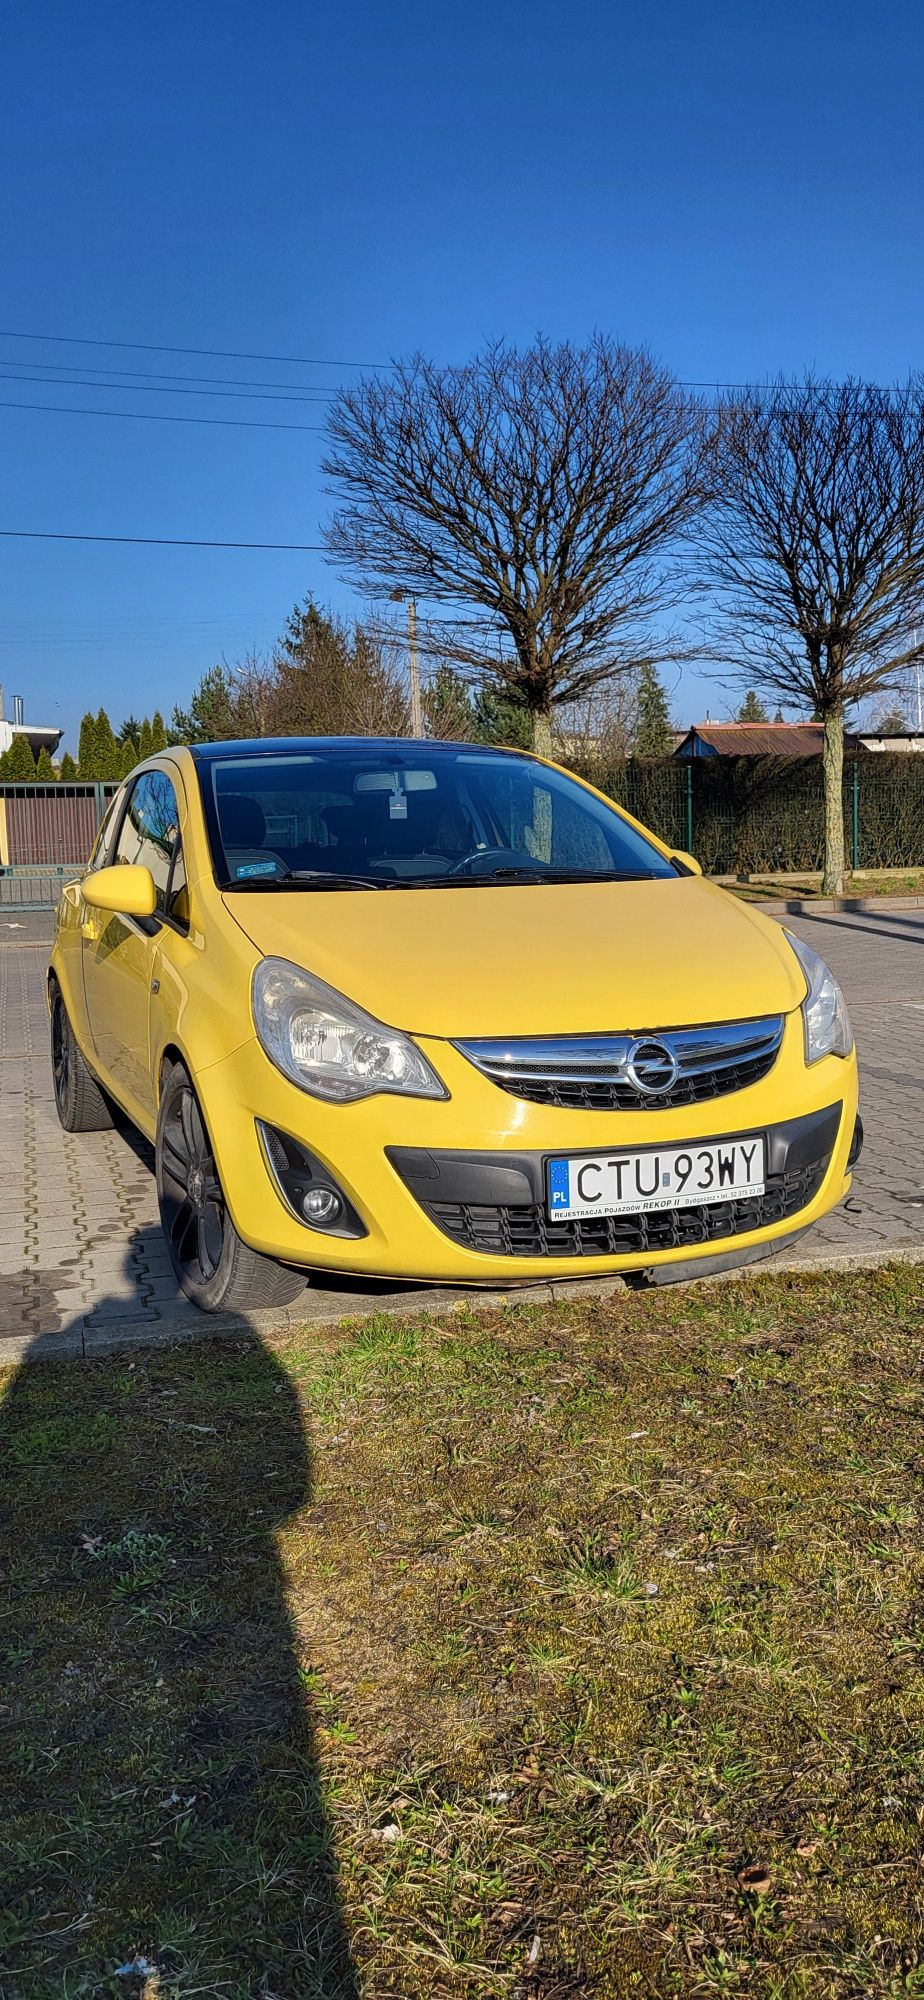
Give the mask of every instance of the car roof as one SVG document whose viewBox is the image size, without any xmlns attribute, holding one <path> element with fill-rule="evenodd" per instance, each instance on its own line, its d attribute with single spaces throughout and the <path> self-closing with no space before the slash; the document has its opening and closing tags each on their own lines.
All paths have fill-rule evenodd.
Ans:
<svg viewBox="0 0 924 2000">
<path fill-rule="evenodd" d="M 503 754 L 521 756 L 530 754 L 521 749 L 459 741 L 361 736 L 332 736 L 310 737 L 287 736 L 271 738 L 243 739 L 186 746 L 197 762 L 212 762 L 243 755 L 247 757 L 301 754 L 316 756 L 325 753 L 372 753 L 405 754 L 409 751 L 424 753 L 430 759 L 462 752 L 484 755 L 486 750 L 495 750 Z"/>
</svg>

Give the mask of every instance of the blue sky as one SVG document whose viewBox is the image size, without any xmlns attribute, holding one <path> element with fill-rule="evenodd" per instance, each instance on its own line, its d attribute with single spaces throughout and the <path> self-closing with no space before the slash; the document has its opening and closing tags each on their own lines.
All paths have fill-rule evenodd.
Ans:
<svg viewBox="0 0 924 2000">
<path fill-rule="evenodd" d="M 0 401 L 320 424 L 324 404 L 245 401 L 83 386 L 131 369 L 330 388 L 353 360 L 379 362 L 411 348 L 461 360 L 488 335 L 585 337 L 595 326 L 651 347 L 684 379 L 739 380 L 805 367 L 892 379 L 919 364 L 923 293 L 921 99 L 924 17 L 911 0 L 873 8 L 851 0 L 756 5 L 756 0 L 608 0 L 472 0 L 462 9 L 411 0 L 335 6 L 174 0 L 41 0 L 6 13 L 1 107 L 0 376 Z M 267 647 L 305 591 L 345 608 L 351 600 L 318 555 L 232 553 L 0 541 L 0 678 L 33 717 L 74 727 L 83 709 L 104 703 L 115 718 L 181 700 L 215 658 Z M 318 433 L 125 420 L 0 407 L 0 528 L 315 542 L 325 512 Z M 13 339 L 11 331 L 307 357 L 334 367 L 249 363 Z M 688 673 L 673 699 L 680 720 L 725 707 L 723 690 Z M 73 386 L 48 385 L 62 363 Z"/>
</svg>

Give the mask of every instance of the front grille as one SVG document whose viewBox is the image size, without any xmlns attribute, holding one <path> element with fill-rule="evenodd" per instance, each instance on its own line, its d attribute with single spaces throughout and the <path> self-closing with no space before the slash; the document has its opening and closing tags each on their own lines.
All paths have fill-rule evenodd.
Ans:
<svg viewBox="0 0 924 2000">
<path fill-rule="evenodd" d="M 631 1036 L 626 1034 L 544 1039 L 475 1040 L 456 1043 L 457 1048 L 490 1080 L 520 1099 L 564 1109 L 595 1110 L 655 1110 L 676 1108 L 727 1095 L 762 1081 L 774 1064 L 782 1041 L 783 1017 Z M 678 1074 L 668 1089 L 639 1089 L 631 1070 L 633 1054 L 650 1051 L 651 1043 L 670 1053 Z"/>
<path fill-rule="evenodd" d="M 427 1214 L 457 1245 L 490 1256 L 552 1257 L 622 1256 L 677 1249 L 732 1238 L 787 1219 L 811 1203 L 823 1182 L 828 1157 L 768 1179 L 765 1194 L 719 1204 L 620 1216 L 550 1220 L 542 1205 L 485 1205 L 433 1201 L 421 1203 Z"/>
</svg>

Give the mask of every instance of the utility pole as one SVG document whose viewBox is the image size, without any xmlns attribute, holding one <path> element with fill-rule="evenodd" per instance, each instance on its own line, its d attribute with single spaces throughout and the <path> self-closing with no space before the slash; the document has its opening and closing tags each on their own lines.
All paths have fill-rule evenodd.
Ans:
<svg viewBox="0 0 924 2000">
<path fill-rule="evenodd" d="M 411 708 L 411 733 L 414 738 L 421 738 L 423 734 L 423 724 L 417 630 L 417 610 L 416 599 L 412 596 L 405 597 L 404 591 L 396 588 L 390 592 L 391 601 L 398 603 L 407 602 L 407 624 L 408 656 Z"/>
<path fill-rule="evenodd" d="M 922 718 L 922 688 L 920 659 L 915 659 L 915 666 L 917 721 L 917 729 L 920 734 L 924 725 Z M 918 640 L 916 627 L 913 632 L 913 644 L 916 651 Z"/>
<path fill-rule="evenodd" d="M 411 725 L 412 735 L 416 738 L 422 738 L 423 731 L 420 674 L 417 635 L 417 611 L 416 600 L 412 595 L 408 600 L 408 648 L 411 703 Z"/>
</svg>

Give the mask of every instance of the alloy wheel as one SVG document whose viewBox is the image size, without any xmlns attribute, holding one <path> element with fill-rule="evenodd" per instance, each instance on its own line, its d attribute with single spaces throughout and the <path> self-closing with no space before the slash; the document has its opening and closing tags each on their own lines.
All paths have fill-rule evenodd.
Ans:
<svg viewBox="0 0 924 2000">
<path fill-rule="evenodd" d="M 53 1004 L 51 1029 L 53 1081 L 56 1101 L 60 1111 L 66 1107 L 70 1069 L 69 1027 L 61 995 L 57 992 Z"/>
<path fill-rule="evenodd" d="M 191 1088 L 182 1088 L 171 1105 L 162 1133 L 163 1219 L 173 1260 L 179 1275 L 201 1285 L 216 1276 L 224 1245 L 226 1212 L 224 1198 L 201 1113 Z"/>
</svg>

